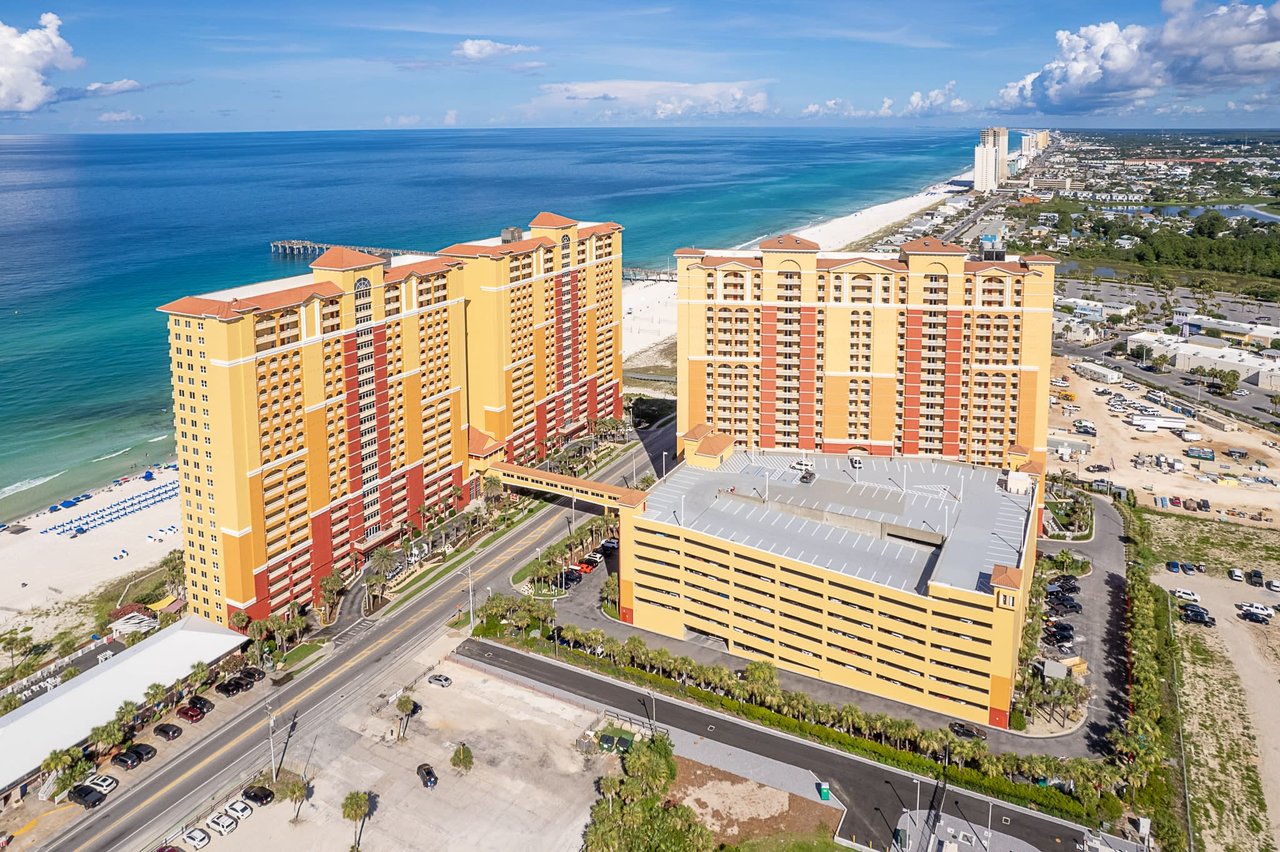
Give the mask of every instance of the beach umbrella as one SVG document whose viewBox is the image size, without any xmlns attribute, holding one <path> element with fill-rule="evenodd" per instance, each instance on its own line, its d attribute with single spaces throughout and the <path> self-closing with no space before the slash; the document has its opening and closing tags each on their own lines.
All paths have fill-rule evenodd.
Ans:
<svg viewBox="0 0 1280 852">
<path fill-rule="evenodd" d="M 75 501 L 71 500 L 63 500 L 60 505 L 64 508 L 71 508 L 76 505 Z"/>
</svg>

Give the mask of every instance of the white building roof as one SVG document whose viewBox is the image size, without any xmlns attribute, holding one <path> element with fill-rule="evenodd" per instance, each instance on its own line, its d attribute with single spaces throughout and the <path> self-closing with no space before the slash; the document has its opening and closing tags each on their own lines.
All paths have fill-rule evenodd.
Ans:
<svg viewBox="0 0 1280 852">
<path fill-rule="evenodd" d="M 31 774 L 53 750 L 71 747 L 83 741 L 93 728 L 112 720 L 121 704 L 127 700 L 141 704 L 147 687 L 156 682 L 167 686 L 188 675 L 195 662 L 213 663 L 246 642 L 245 636 L 191 615 L 0 718 L 0 790 Z"/>
</svg>

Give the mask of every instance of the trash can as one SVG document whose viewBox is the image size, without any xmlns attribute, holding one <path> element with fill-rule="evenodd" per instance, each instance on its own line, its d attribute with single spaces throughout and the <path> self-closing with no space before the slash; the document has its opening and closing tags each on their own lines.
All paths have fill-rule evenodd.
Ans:
<svg viewBox="0 0 1280 852">
<path fill-rule="evenodd" d="M 819 787 L 819 793 L 821 801 L 830 801 L 830 788 L 828 782 L 820 782 Z"/>
</svg>

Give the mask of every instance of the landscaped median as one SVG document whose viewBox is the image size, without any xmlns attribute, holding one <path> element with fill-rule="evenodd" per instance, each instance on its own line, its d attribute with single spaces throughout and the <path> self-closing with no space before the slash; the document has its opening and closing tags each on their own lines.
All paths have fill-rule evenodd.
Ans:
<svg viewBox="0 0 1280 852">
<path fill-rule="evenodd" d="M 958 738 L 948 730 L 922 729 L 909 720 L 891 718 L 883 714 L 866 714 L 854 705 L 837 706 L 815 702 L 805 694 L 781 690 L 772 664 L 750 661 L 741 676 L 722 666 L 704 666 L 687 657 L 675 657 L 664 649 L 650 649 L 635 635 L 624 643 L 597 630 L 583 632 L 570 624 L 552 632 L 539 623 L 537 630 L 528 629 L 540 620 L 526 609 L 535 603 L 495 595 L 481 610 L 474 634 L 571 664 L 921 775 L 947 778 L 951 784 L 1087 825 L 1116 822 L 1125 811 L 1124 803 L 1108 789 L 1116 781 L 1113 767 L 1083 758 L 1063 759 L 1038 755 L 990 754 L 981 740 Z M 1051 785 L 1049 781 L 1075 787 L 1074 795 Z M 558 634 L 562 646 L 557 648 L 546 637 Z"/>
</svg>

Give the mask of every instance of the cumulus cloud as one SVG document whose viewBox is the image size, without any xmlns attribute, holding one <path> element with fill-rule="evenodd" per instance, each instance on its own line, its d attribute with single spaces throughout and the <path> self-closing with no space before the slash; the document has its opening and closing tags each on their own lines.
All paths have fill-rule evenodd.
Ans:
<svg viewBox="0 0 1280 852">
<path fill-rule="evenodd" d="M 961 113 L 969 111 L 971 103 L 955 95 L 956 80 L 949 80 L 944 87 L 924 93 L 919 91 L 913 92 L 905 106 L 899 111 L 898 115 L 918 117 L 950 113 Z"/>
<path fill-rule="evenodd" d="M 1058 52 L 1049 63 L 1002 87 L 992 107 L 1008 111 L 1036 111 L 1065 114 L 1121 111 L 1161 94 L 1192 95 L 1256 84 L 1280 74 L 1280 1 L 1269 5 L 1233 1 L 1218 5 L 1203 5 L 1197 0 L 1165 0 L 1162 6 L 1166 19 L 1156 26 L 1122 25 L 1113 21 L 1084 26 L 1073 32 L 1060 30 L 1056 36 Z"/>
<path fill-rule="evenodd" d="M 893 110 L 894 100 L 885 96 L 882 100 L 880 108 L 866 109 L 859 109 L 850 102 L 840 98 L 830 99 L 820 104 L 812 103 L 806 106 L 801 113 L 802 117 L 810 118 L 825 117 L 890 117 L 895 114 Z"/>
<path fill-rule="evenodd" d="M 590 118 L 607 121 L 628 120 L 675 120 L 760 115 L 768 111 L 768 94 L 763 90 L 768 81 L 705 82 L 699 83 L 635 80 L 609 80 L 601 81 L 543 84 L 538 95 L 525 108 L 534 117 L 569 111 L 580 115 L 594 103 L 596 108 Z"/>
<path fill-rule="evenodd" d="M 132 122 L 142 120 L 142 116 L 127 110 L 122 111 L 109 111 L 100 113 L 98 117 L 98 121 L 108 123 Z"/>
<path fill-rule="evenodd" d="M 458 111 L 455 109 L 448 109 L 445 113 L 441 121 L 441 125 L 448 127 L 456 126 L 458 123 Z"/>
<path fill-rule="evenodd" d="M 74 54 L 72 46 L 60 35 L 61 19 L 53 13 L 45 13 L 39 18 L 40 27 L 21 31 L 0 21 L 0 111 L 32 112 L 57 100 L 57 92 L 48 82 L 49 73 L 60 70 L 72 70 L 84 64 Z"/>
<path fill-rule="evenodd" d="M 420 115 L 414 114 L 393 116 L 389 115 L 384 117 L 384 124 L 389 127 L 413 127 L 418 125 L 422 122 Z"/>
<path fill-rule="evenodd" d="M 535 52 L 540 49 L 536 46 L 504 43 L 485 39 L 466 39 L 459 43 L 452 52 L 453 56 L 470 61 L 481 61 L 495 57 L 521 53 Z"/>
</svg>

